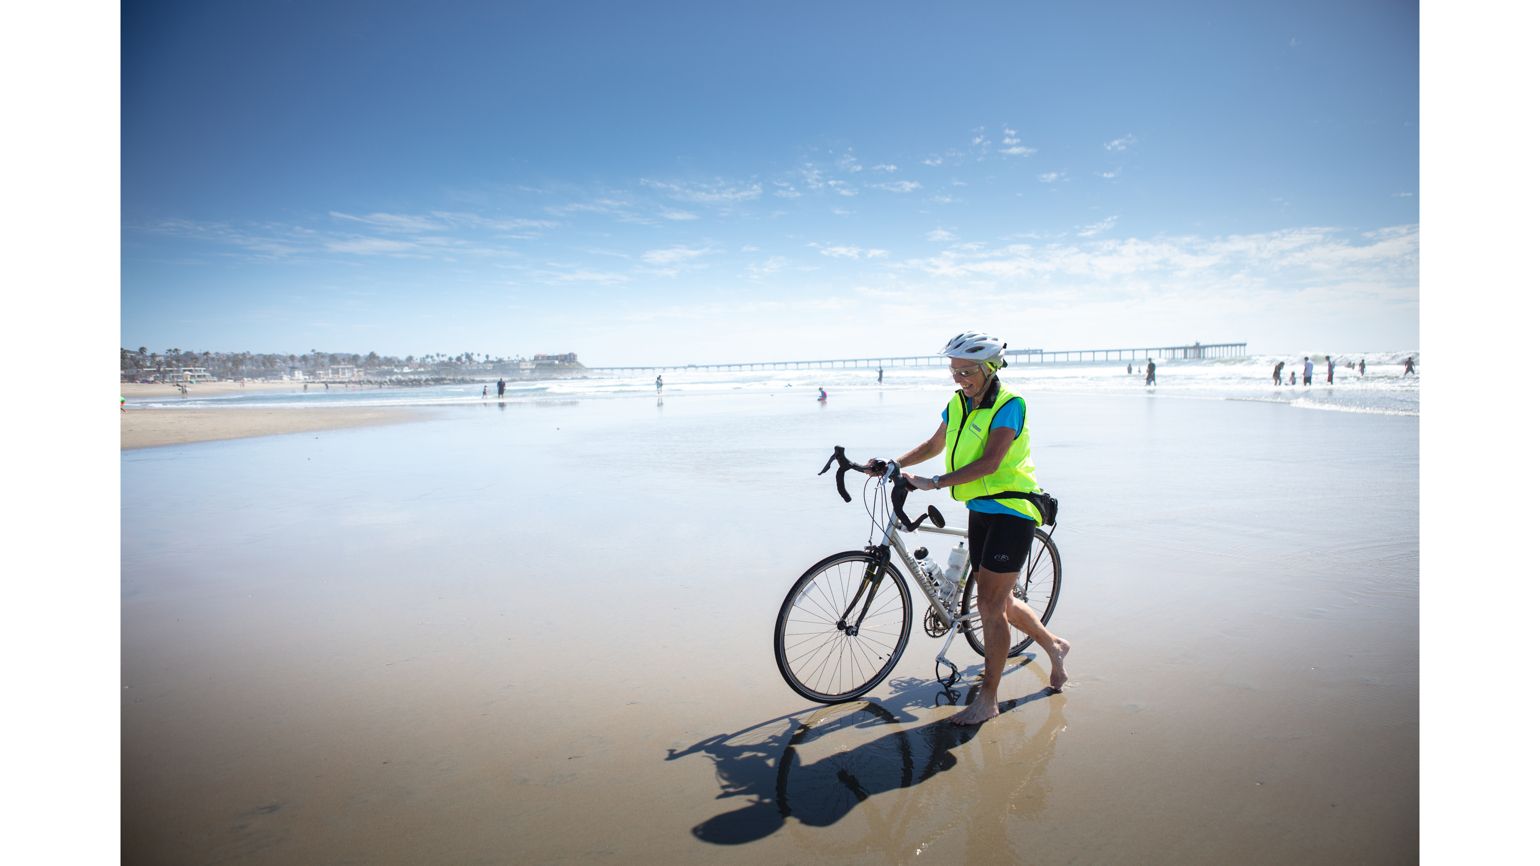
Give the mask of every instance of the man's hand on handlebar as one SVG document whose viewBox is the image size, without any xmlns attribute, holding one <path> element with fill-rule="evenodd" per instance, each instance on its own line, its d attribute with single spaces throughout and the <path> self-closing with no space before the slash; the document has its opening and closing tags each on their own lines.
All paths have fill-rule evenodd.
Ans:
<svg viewBox="0 0 1540 866">
<path fill-rule="evenodd" d="M 901 474 L 904 479 L 916 490 L 926 491 L 939 489 L 930 477 L 912 475 L 906 472 Z"/>
<path fill-rule="evenodd" d="M 873 458 L 868 460 L 864 465 L 853 467 L 860 471 L 871 476 L 880 476 L 886 473 L 887 469 L 887 462 Z"/>
</svg>

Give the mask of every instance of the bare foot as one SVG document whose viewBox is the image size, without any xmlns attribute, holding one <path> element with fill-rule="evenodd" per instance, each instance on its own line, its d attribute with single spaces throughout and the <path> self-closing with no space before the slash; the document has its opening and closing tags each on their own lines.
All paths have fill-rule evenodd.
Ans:
<svg viewBox="0 0 1540 866">
<path fill-rule="evenodd" d="M 986 701 L 981 695 L 965 708 L 952 716 L 949 720 L 956 725 L 975 725 L 999 715 L 998 701 L 992 697 Z"/>
<path fill-rule="evenodd" d="M 1051 671 L 1049 683 L 1051 690 L 1060 691 L 1069 679 L 1064 667 L 1064 660 L 1071 648 L 1069 643 L 1062 639 L 1056 639 L 1053 650 L 1048 653 L 1051 663 Z"/>
</svg>

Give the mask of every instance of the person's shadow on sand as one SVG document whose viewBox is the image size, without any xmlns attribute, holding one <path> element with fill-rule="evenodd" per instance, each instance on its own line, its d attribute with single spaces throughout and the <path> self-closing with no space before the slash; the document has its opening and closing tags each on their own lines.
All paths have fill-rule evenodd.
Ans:
<svg viewBox="0 0 1540 866">
<path fill-rule="evenodd" d="M 861 701 L 821 707 L 811 712 L 778 717 L 734 733 L 714 736 L 683 750 L 669 750 L 668 761 L 701 752 L 713 757 L 722 791 L 718 798 L 751 797 L 749 805 L 712 817 L 691 829 L 701 841 L 726 845 L 743 844 L 767 837 L 793 819 L 810 826 L 825 827 L 836 823 L 875 794 L 919 784 L 958 765 L 953 750 L 975 738 L 982 727 L 953 725 L 946 717 L 913 729 L 900 726 L 917 719 L 908 709 L 958 702 L 956 692 L 949 696 L 932 681 L 913 680 L 894 683 L 899 692 L 883 702 Z M 1062 702 L 1053 702 L 1047 719 L 1032 740 L 1047 737 L 1047 747 L 1063 727 Z M 1054 693 L 1047 689 L 1000 704 L 1002 714 L 1049 697 Z M 891 732 L 872 738 L 871 729 L 891 728 Z M 1039 773 L 1046 761 L 1033 763 Z"/>
</svg>

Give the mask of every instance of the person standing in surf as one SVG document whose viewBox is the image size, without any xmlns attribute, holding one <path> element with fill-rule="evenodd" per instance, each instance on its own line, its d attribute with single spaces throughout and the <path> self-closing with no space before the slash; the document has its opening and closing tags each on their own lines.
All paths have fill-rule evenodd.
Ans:
<svg viewBox="0 0 1540 866">
<path fill-rule="evenodd" d="M 951 374 L 958 387 L 942 414 L 942 421 L 930 438 L 896 460 L 900 467 L 915 465 L 945 452 L 945 472 L 927 478 L 904 473 L 904 478 L 919 490 L 949 489 L 954 500 L 966 501 L 969 515 L 968 543 L 971 566 L 977 578 L 978 604 L 985 646 L 985 670 L 973 703 L 952 717 L 953 724 L 976 725 L 999 714 L 998 687 L 1008 653 L 1012 625 L 1031 636 L 1051 660 L 1049 687 L 1057 692 L 1069 680 L 1063 663 L 1071 644 L 1050 632 L 1032 609 L 1011 593 L 1028 556 L 1035 528 L 1042 518 L 1035 503 L 1024 495 L 1038 492 L 1023 399 L 1000 381 L 996 373 L 1005 366 L 1005 344 L 991 336 L 967 331 L 952 339 L 939 354 L 950 357 Z M 864 469 L 872 474 L 871 462 Z"/>
</svg>

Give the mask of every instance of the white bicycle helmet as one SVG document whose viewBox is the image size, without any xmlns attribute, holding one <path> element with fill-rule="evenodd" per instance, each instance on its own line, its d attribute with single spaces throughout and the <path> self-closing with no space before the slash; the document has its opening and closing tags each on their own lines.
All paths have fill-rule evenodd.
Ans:
<svg viewBox="0 0 1540 866">
<path fill-rule="evenodd" d="M 1004 351 L 1007 344 L 992 336 L 977 332 L 968 331 L 955 336 L 938 354 L 953 358 L 957 358 L 985 363 L 993 367 L 1005 367 Z"/>
</svg>

